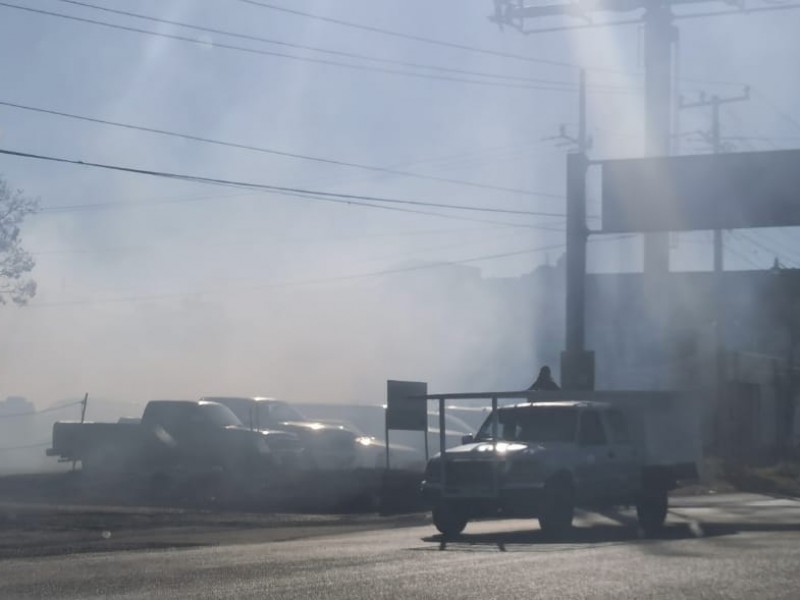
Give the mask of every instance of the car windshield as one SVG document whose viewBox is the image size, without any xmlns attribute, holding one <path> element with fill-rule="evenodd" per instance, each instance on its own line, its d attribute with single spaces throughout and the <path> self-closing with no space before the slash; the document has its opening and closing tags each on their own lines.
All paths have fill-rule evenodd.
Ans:
<svg viewBox="0 0 800 600">
<path fill-rule="evenodd" d="M 500 409 L 499 413 L 498 434 L 498 439 L 505 441 L 538 442 L 570 442 L 575 441 L 578 411 L 571 407 L 526 407 L 524 408 Z M 490 415 L 481 427 L 476 437 L 479 440 L 492 440 L 492 416 Z"/>
</svg>

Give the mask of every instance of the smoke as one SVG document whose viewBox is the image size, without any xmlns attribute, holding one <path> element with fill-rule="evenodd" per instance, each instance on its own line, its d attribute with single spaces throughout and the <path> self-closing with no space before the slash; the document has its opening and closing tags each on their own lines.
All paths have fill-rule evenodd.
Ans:
<svg viewBox="0 0 800 600">
<path fill-rule="evenodd" d="M 555 369 L 562 343 L 563 297 L 551 279 L 526 276 L 561 255 L 563 219 L 417 208 L 455 218 L 338 203 L 9 159 L 2 167 L 9 182 L 40 198 L 45 209 L 22 232 L 37 261 L 38 296 L 26 309 L 0 309 L 0 394 L 27 396 L 39 409 L 90 392 L 90 419 L 135 415 L 147 399 L 258 394 L 305 402 L 381 403 L 386 379 L 426 380 L 434 391 L 524 387 L 546 361 Z M 556 213 L 564 211 L 564 148 L 542 138 L 555 135 L 561 122 L 576 131 L 576 91 L 522 90 L 360 71 L 223 50 L 216 35 L 199 46 L 18 14 L 19 24 L 9 41 L 30 58 L 24 66 L 8 59 L 6 86 L 32 105 L 300 154 L 545 193 L 540 196 L 384 174 L 28 113 L 9 112 L 2 143 L 10 148 L 149 169 L 399 199 Z M 485 20 L 492 3 L 410 1 L 389 5 L 362 0 L 335 7 L 336 17 L 548 61 L 589 63 L 625 73 L 597 70 L 590 75 L 590 117 L 597 157 L 635 156 L 641 149 L 641 89 L 635 33 L 615 29 L 606 33 L 528 36 L 494 30 Z M 142 3 L 140 12 L 313 45 L 407 61 L 577 84 L 576 68 L 514 60 L 443 48 L 239 6 L 224 14 L 209 6 L 183 1 Z M 796 83 L 781 82 L 778 69 L 738 68 L 774 51 L 778 36 L 734 36 L 725 24 L 725 35 L 685 30 L 686 73 L 695 78 L 742 78 L 784 100 L 796 98 Z M 590 269 L 609 272 L 640 268 L 639 240 L 591 243 Z M 690 268 L 707 252 L 686 246 L 675 252 L 674 269 Z M 782 125 L 759 118 L 761 106 L 743 120 L 776 133 Z M 330 3 L 307 2 L 304 11 L 334 11 Z M 589 213 L 599 215 L 600 206 L 594 196 Z M 616 358 L 612 346 L 602 360 Z"/>
</svg>

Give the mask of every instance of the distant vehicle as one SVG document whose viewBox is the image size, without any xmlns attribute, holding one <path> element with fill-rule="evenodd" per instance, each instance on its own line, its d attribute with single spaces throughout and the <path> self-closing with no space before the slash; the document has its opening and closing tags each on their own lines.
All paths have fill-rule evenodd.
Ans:
<svg viewBox="0 0 800 600">
<path fill-rule="evenodd" d="M 291 405 L 283 401 L 265 397 L 204 397 L 203 401 L 212 401 L 228 407 L 241 421 L 245 426 L 255 431 L 274 430 L 288 432 L 297 436 L 303 448 L 304 461 L 303 465 L 306 469 L 328 471 L 351 470 L 361 467 L 375 468 L 376 458 L 366 458 L 363 449 L 370 443 L 363 435 L 340 424 L 332 424 L 309 419 Z M 374 453 L 370 451 L 369 456 L 373 457 Z"/>
<path fill-rule="evenodd" d="M 381 405 L 329 404 L 328 403 L 298 405 L 306 414 L 328 421 L 347 423 L 365 434 L 375 438 L 385 445 L 385 421 L 386 407 Z M 424 469 L 425 438 L 423 432 L 392 430 L 388 436 L 395 465 L 410 468 Z M 471 426 L 458 417 L 451 415 L 446 410 L 446 447 L 458 446 L 464 436 L 474 432 L 477 428 Z M 439 451 L 439 412 L 428 412 L 428 450 L 431 455 Z"/>
<path fill-rule="evenodd" d="M 99 474 L 156 474 L 171 475 L 179 472 L 184 475 L 218 472 L 234 479 L 257 481 L 268 480 L 297 462 L 301 444 L 295 435 L 280 431 L 255 432 L 245 427 L 227 407 L 213 402 L 160 400 L 148 402 L 141 419 L 121 420 L 117 423 L 71 422 L 56 422 L 53 427 L 52 447 L 46 450 L 47 456 L 57 456 L 63 461 L 80 461 L 84 472 Z"/>
<path fill-rule="evenodd" d="M 508 516 L 537 517 L 544 534 L 559 536 L 571 526 L 575 507 L 600 508 L 622 505 L 636 506 L 639 524 L 646 533 L 653 533 L 663 525 L 667 512 L 668 492 L 676 486 L 679 479 L 697 477 L 697 450 L 692 423 L 681 418 L 677 400 L 650 402 L 646 393 L 636 403 L 619 404 L 591 401 L 562 401 L 525 403 L 499 408 L 496 423 L 491 413 L 474 438 L 466 436 L 463 445 L 446 451 L 444 462 L 440 454 L 429 461 L 422 487 L 423 495 L 433 507 L 434 526 L 444 535 L 455 535 L 462 531 L 470 519 L 482 516 Z"/>
</svg>

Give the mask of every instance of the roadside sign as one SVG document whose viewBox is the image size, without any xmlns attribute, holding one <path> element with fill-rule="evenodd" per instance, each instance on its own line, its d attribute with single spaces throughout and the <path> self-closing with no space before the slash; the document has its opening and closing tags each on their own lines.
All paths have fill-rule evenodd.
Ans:
<svg viewBox="0 0 800 600">
<path fill-rule="evenodd" d="M 386 429 L 418 431 L 427 431 L 427 401 L 425 397 L 427 393 L 427 382 L 392 381 L 388 380 L 387 387 Z"/>
<path fill-rule="evenodd" d="M 749 152 L 602 161 L 602 231 L 606 233 L 727 229 L 800 225 L 800 149 L 759 152 Z"/>
</svg>

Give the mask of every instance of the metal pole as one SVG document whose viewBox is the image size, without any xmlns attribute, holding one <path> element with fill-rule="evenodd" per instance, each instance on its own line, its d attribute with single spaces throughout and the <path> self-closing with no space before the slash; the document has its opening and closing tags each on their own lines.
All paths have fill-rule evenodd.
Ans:
<svg viewBox="0 0 800 600">
<path fill-rule="evenodd" d="M 446 454 L 445 431 L 445 398 L 439 398 L 439 430 L 440 452 L 440 464 L 441 474 L 442 496 L 444 496 L 446 492 Z"/>
<path fill-rule="evenodd" d="M 85 422 L 85 417 L 87 408 L 88 398 L 88 392 L 86 392 L 84 398 L 81 403 L 81 417 L 80 422 L 83 423 Z"/>
<path fill-rule="evenodd" d="M 570 153 L 567 157 L 567 237 L 566 260 L 567 264 L 566 289 L 566 349 L 568 353 L 579 353 L 585 350 L 585 288 L 586 266 L 586 247 L 588 234 L 586 226 L 586 170 L 589 162 L 584 154 Z M 569 382 L 562 382 L 567 387 L 572 387 Z"/>
<path fill-rule="evenodd" d="M 492 466 L 493 476 L 493 487 L 492 491 L 495 496 L 499 493 L 499 458 L 497 454 L 498 424 L 499 419 L 498 410 L 498 401 L 497 397 L 492 397 L 492 428 L 493 450 L 493 462 Z"/>
<path fill-rule="evenodd" d="M 428 462 L 429 458 L 429 442 L 428 437 L 429 433 L 427 413 L 427 400 L 426 403 L 426 422 L 424 436 L 425 461 Z"/>
<path fill-rule="evenodd" d="M 666 156 L 670 154 L 672 97 L 672 47 L 678 33 L 673 25 L 671 9 L 668 3 L 656 0 L 648 4 L 644 19 L 645 104 L 646 126 L 646 155 L 651 156 Z M 669 254 L 668 233 L 646 233 L 644 243 L 644 273 L 658 277 L 669 272 Z"/>
<path fill-rule="evenodd" d="M 713 152 L 717 154 L 722 152 L 722 147 L 720 129 L 720 106 L 721 102 L 719 97 L 715 95 L 711 99 L 712 113 L 712 128 L 711 133 Z M 714 271 L 718 279 L 723 269 L 723 243 L 722 230 L 716 229 L 714 232 Z"/>
<path fill-rule="evenodd" d="M 390 447 L 389 430 L 387 427 L 385 430 L 386 449 L 385 456 L 386 470 L 389 471 L 390 467 Z"/>
</svg>

